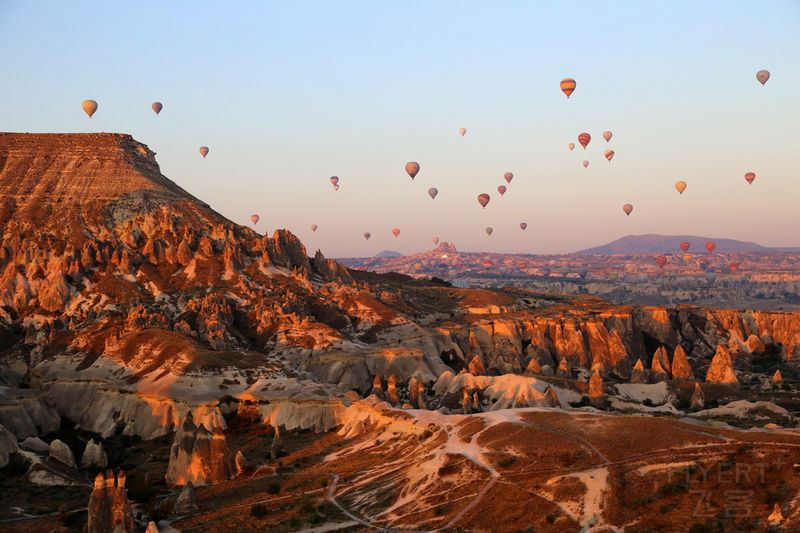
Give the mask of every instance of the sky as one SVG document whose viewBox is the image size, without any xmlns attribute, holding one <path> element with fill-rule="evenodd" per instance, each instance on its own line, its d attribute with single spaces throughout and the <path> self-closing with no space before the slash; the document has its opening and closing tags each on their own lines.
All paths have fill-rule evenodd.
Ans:
<svg viewBox="0 0 800 533">
<path fill-rule="evenodd" d="M 259 233 L 286 227 L 300 237 L 311 255 L 319 248 L 326 257 L 366 257 L 388 249 L 410 254 L 433 248 L 433 237 L 455 244 L 460 251 L 563 254 L 638 234 L 691 235 L 752 241 L 767 246 L 800 246 L 800 181 L 796 127 L 800 119 L 800 2 L 727 0 L 654 2 L 628 1 L 438 1 L 84 2 L 0 0 L 0 130 L 22 132 L 126 132 L 155 151 L 163 174 L 234 222 L 250 226 L 250 214 L 260 214 Z M 559 89 L 561 79 L 574 78 L 578 87 L 569 99 Z M 84 99 L 96 99 L 99 108 L 91 120 L 80 107 Z M 503 197 L 496 191 L 507 171 L 515 175 Z M 403 170 L 409 160 L 422 167 L 414 181 Z M 772 74 L 764 87 L 754 77 L 763 68 Z M 593 137 L 584 151 L 576 139 L 582 131 Z M 476 199 L 483 192 L 492 196 L 485 210 Z M 161 101 L 164 110 L 157 117 L 149 105 Z M 687 190 L 680 196 L 673 184 L 686 180 Z M 757 175 L 751 186 L 743 178 L 750 170 Z M 626 202 L 635 206 L 629 217 L 621 209 Z M 200 156 L 199 146 L 209 146 L 207 159 Z M 602 154 L 609 148 L 616 153 L 610 162 Z M 440 191 L 434 200 L 427 193 L 432 186 Z M 602 138 L 604 130 L 614 133 L 609 143 Z M 328 178 L 340 177 L 338 192 Z"/>
</svg>

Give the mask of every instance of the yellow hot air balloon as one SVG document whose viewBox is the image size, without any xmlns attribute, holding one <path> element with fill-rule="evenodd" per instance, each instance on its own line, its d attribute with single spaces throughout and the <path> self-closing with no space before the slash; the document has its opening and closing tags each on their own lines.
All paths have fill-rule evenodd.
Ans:
<svg viewBox="0 0 800 533">
<path fill-rule="evenodd" d="M 764 86 L 770 77 L 770 75 L 769 71 L 765 70 L 760 70 L 756 75 L 757 80 Z"/>
<path fill-rule="evenodd" d="M 687 186 L 686 182 L 682 181 L 679 181 L 675 183 L 675 187 L 681 195 L 683 193 Z"/>
<path fill-rule="evenodd" d="M 561 89 L 566 95 L 568 99 L 576 87 L 576 81 L 570 78 L 566 78 L 561 81 L 560 86 Z"/>
<path fill-rule="evenodd" d="M 612 138 L 612 134 L 613 135 L 611 131 L 606 131 L 603 134 L 603 138 L 608 142 Z"/>
<path fill-rule="evenodd" d="M 412 179 L 413 180 L 415 176 L 416 176 L 420 169 L 420 165 L 416 162 L 413 161 L 409 162 L 405 165 L 405 170 Z"/>
<path fill-rule="evenodd" d="M 622 208 L 625 213 L 625 214 L 629 216 L 633 209 L 633 206 L 630 204 L 624 204 L 623 208 Z"/>
<path fill-rule="evenodd" d="M 203 157 L 205 159 L 209 152 L 209 148 L 206 146 L 201 146 L 199 149 L 199 151 Z"/>
<path fill-rule="evenodd" d="M 461 128 L 460 127 L 459 132 L 463 138 L 467 130 L 465 129 L 467 128 Z"/>
<path fill-rule="evenodd" d="M 86 100 L 82 102 L 82 107 L 86 114 L 91 118 L 98 108 L 97 102 L 93 100 Z"/>
</svg>

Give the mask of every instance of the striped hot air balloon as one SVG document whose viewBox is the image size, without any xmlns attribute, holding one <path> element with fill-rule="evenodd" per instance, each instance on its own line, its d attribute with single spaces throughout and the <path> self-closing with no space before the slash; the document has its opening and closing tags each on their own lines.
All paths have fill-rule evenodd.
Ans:
<svg viewBox="0 0 800 533">
<path fill-rule="evenodd" d="M 687 241 L 683 241 L 679 244 L 679 248 L 685 253 L 687 253 L 690 247 L 690 243 Z"/>
<path fill-rule="evenodd" d="M 485 209 L 486 205 L 488 204 L 490 200 L 490 196 L 485 193 L 481 193 L 483 194 L 478 195 L 478 201 L 481 206 Z"/>
<path fill-rule="evenodd" d="M 501 186 L 498 186 L 498 192 L 499 192 L 501 196 L 503 196 L 507 190 L 507 187 L 503 185 L 499 185 Z"/>
<path fill-rule="evenodd" d="M 754 180 L 756 176 L 755 173 L 751 172 L 749 172 L 745 174 L 745 178 L 748 183 L 751 184 Z"/>
<path fill-rule="evenodd" d="M 656 257 L 656 262 L 658 266 L 659 267 L 663 269 L 667 263 L 668 262 L 668 258 L 664 255 L 660 255 Z"/>
<path fill-rule="evenodd" d="M 740 265 L 736 262 L 730 262 L 729 265 L 729 267 L 734 274 L 738 269 Z"/>
<path fill-rule="evenodd" d="M 612 150 L 606 150 L 604 153 L 604 155 L 607 159 L 609 162 L 614 156 L 615 152 Z"/>
<path fill-rule="evenodd" d="M 566 95 L 568 99 L 576 87 L 576 81 L 571 78 L 566 78 L 561 81 L 560 86 L 561 89 Z"/>
<path fill-rule="evenodd" d="M 712 241 L 710 241 L 706 243 L 705 246 L 709 253 L 713 253 L 713 252 L 715 248 L 715 243 Z"/>
<path fill-rule="evenodd" d="M 520 222 L 520 227 L 523 231 L 524 230 L 528 227 L 527 223 L 523 222 L 521 224 Z"/>
<path fill-rule="evenodd" d="M 590 143 L 591 138 L 590 134 L 586 133 L 580 133 L 578 137 L 579 144 L 586 150 L 586 146 Z"/>
</svg>

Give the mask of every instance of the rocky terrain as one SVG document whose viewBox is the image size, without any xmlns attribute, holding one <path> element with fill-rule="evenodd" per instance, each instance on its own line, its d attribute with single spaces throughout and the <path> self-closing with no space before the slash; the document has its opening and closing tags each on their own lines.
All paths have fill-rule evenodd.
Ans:
<svg viewBox="0 0 800 533">
<path fill-rule="evenodd" d="M 800 312 L 692 306 L 621 305 L 589 294 L 610 280 L 536 278 L 537 287 L 463 288 L 438 278 L 348 269 L 316 252 L 311 258 L 297 237 L 282 229 L 267 237 L 230 222 L 161 174 L 151 149 L 128 136 L 113 134 L 18 134 L 0 133 L 0 393 L 0 499 L 0 524 L 12 531 L 79 530 L 83 524 L 116 524 L 124 530 L 288 531 L 328 522 L 343 530 L 375 526 L 454 531 L 635 531 L 707 525 L 729 531 L 765 525 L 777 502 L 783 527 L 800 527 L 800 503 L 791 465 L 799 461 L 795 385 L 800 382 Z M 748 468 L 748 516 L 729 517 L 725 481 L 731 466 Z M 710 468 L 715 473 L 698 482 L 710 509 L 693 515 L 695 479 Z M 757 464 L 781 465 L 756 478 Z M 436 254 L 459 254 L 452 245 L 442 244 Z"/>
</svg>

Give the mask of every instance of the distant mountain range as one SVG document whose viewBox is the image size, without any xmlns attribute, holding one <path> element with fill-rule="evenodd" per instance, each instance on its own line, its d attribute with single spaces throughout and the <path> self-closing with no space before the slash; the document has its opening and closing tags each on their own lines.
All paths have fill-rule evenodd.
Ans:
<svg viewBox="0 0 800 533">
<path fill-rule="evenodd" d="M 715 242 L 715 252 L 758 252 L 781 251 L 800 252 L 800 248 L 796 247 L 772 248 L 765 247 L 755 243 L 729 239 L 705 237 L 688 235 L 664 235 L 647 234 L 643 235 L 629 235 L 604 245 L 578 251 L 573 253 L 580 254 L 602 255 L 611 254 L 630 254 L 680 252 L 679 244 L 683 241 L 690 242 L 689 252 L 706 252 L 705 244 L 709 242 Z"/>
<path fill-rule="evenodd" d="M 400 257 L 404 255 L 399 252 L 395 251 L 384 250 L 373 256 L 373 257 L 380 258 L 387 258 Z"/>
</svg>

